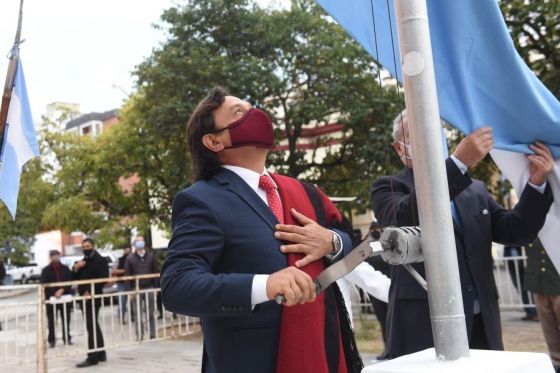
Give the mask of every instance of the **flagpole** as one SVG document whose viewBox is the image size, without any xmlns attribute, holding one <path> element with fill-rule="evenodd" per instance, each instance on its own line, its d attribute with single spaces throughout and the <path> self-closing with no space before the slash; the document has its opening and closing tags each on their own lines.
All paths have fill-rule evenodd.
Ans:
<svg viewBox="0 0 560 373">
<path fill-rule="evenodd" d="M 1 155 L 3 154 L 4 141 L 4 137 L 7 124 L 7 119 L 12 93 L 15 78 L 16 74 L 19 56 L 19 46 L 21 42 L 21 34 L 23 10 L 23 0 L 20 0 L 20 4 L 18 24 L 14 44 L 10 52 L 8 70 L 4 88 L 2 98 L 0 109 L 0 166 L 2 163 Z"/>
<path fill-rule="evenodd" d="M 404 88 L 414 157 L 412 158 L 420 224 L 422 233 L 421 238 L 425 264 L 428 288 L 428 296 L 436 357 L 442 360 L 453 360 L 469 356 L 469 348 L 463 306 L 457 257 L 451 213 L 449 193 L 441 139 L 441 129 L 431 45 L 426 0 L 395 0 L 395 11 L 397 20 L 399 43 L 401 54 Z"/>
</svg>

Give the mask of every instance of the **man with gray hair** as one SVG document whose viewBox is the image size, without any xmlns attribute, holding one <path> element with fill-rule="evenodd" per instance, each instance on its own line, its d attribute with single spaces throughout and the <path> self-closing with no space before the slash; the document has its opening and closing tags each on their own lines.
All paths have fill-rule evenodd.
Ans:
<svg viewBox="0 0 560 373">
<path fill-rule="evenodd" d="M 503 346 L 496 286 L 493 274 L 491 247 L 492 241 L 507 244 L 525 245 L 532 242 L 543 225 L 553 197 L 546 179 L 555 164 L 548 147 L 539 141 L 529 147 L 535 153 L 527 156 L 531 164 L 529 181 L 522 194 L 516 207 L 509 211 L 498 205 L 481 181 L 471 179 L 467 170 L 477 164 L 492 150 L 494 144 L 491 127 L 481 127 L 461 141 L 452 154 L 445 162 L 450 196 L 450 208 L 452 213 L 465 317 L 470 348 L 502 350 Z M 392 268 L 387 321 L 387 351 L 390 357 L 396 357 L 433 347 L 433 342 L 427 293 L 401 265 Z M 417 203 L 412 165 L 413 154 L 406 110 L 393 121 L 393 147 L 406 167 L 396 175 L 381 177 L 371 185 L 371 206 L 379 223 L 383 226 L 419 226 Z M 413 265 L 416 270 L 425 278 L 423 263 Z"/>
</svg>

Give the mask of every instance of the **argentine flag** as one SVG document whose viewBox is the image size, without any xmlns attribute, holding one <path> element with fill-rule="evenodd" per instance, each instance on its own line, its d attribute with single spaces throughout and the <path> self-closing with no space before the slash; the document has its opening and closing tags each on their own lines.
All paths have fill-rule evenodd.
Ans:
<svg viewBox="0 0 560 373">
<path fill-rule="evenodd" d="M 557 165 L 547 180 L 554 195 L 554 201 L 539 237 L 556 267 L 560 271 L 560 160 L 560 102 L 538 79 L 517 53 L 496 0 L 429 0 L 427 2 L 440 114 L 445 120 L 466 134 L 473 132 L 477 128 L 489 125 L 493 128 L 496 147 L 491 154 L 501 171 L 512 184 L 519 196 L 529 179 L 529 163 L 525 158 L 525 154 L 531 154 L 528 145 L 538 139 L 550 146 Z M 395 15 L 393 0 L 316 0 L 364 49 L 396 78 L 402 82 L 402 76 Z"/>
<path fill-rule="evenodd" d="M 39 150 L 36 138 L 27 92 L 23 70 L 21 62 L 18 59 L 18 64 L 7 119 L 7 123 L 4 135 L 4 143 L 2 149 L 0 168 L 0 198 L 6 206 L 14 220 L 16 214 L 20 177 L 23 167 L 27 161 L 39 155 Z"/>
</svg>

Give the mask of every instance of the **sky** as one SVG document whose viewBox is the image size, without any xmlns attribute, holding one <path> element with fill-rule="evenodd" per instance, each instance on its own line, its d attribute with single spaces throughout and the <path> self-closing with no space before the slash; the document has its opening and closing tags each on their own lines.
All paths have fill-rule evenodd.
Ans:
<svg viewBox="0 0 560 373">
<path fill-rule="evenodd" d="M 78 103 L 83 114 L 94 111 L 100 112 L 120 107 L 126 98 L 134 89 L 134 78 L 130 73 L 166 38 L 164 31 L 154 29 L 151 25 L 158 23 L 162 12 L 175 4 L 183 4 L 185 0 L 24 0 L 22 38 L 26 41 L 21 45 L 20 52 L 34 121 L 38 122 L 45 113 L 47 104 L 57 101 Z M 0 81 L 3 89 L 8 63 L 7 55 L 12 46 L 16 30 L 20 0 L 0 0 Z M 287 0 L 257 0 L 262 6 L 286 4 Z"/>
</svg>

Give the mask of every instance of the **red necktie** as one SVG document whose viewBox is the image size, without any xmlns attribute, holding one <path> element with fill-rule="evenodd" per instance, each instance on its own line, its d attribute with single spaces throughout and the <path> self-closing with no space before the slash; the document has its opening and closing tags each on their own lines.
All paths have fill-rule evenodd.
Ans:
<svg viewBox="0 0 560 373">
<path fill-rule="evenodd" d="M 267 201 L 270 208 L 281 224 L 283 224 L 284 220 L 284 216 L 283 209 L 276 187 L 270 176 L 266 175 L 260 175 L 259 184 L 259 188 L 263 189 L 266 193 Z"/>
</svg>

